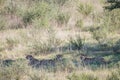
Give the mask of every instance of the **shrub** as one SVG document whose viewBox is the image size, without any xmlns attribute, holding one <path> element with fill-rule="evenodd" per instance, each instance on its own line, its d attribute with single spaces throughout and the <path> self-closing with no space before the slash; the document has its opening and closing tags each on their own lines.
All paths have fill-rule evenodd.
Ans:
<svg viewBox="0 0 120 80">
<path fill-rule="evenodd" d="M 79 37 L 74 38 L 76 39 L 70 38 L 69 45 L 70 43 L 70 48 L 74 50 L 76 49 L 79 50 L 83 47 L 83 42 L 81 38 L 82 37 L 77 36 Z"/>
<path fill-rule="evenodd" d="M 114 10 L 112 9 L 120 8 L 120 1 L 118 0 L 107 0 L 108 3 L 113 3 L 109 6 L 105 6 L 105 9 Z"/>
<path fill-rule="evenodd" d="M 33 6 L 27 9 L 25 11 L 23 11 L 23 13 L 21 14 L 23 18 L 23 21 L 24 21 L 25 25 L 27 25 L 27 24 L 32 23 L 32 20 L 33 20 L 37 18 L 38 20 L 41 19 L 41 22 L 43 20 L 44 21 L 44 19 L 46 20 L 47 17 L 49 20 L 51 9 L 50 9 L 51 6 L 48 3 L 45 2 L 40 2 L 33 5 L 32 5 Z M 46 17 L 46 16 L 48 16 Z M 41 24 L 42 24 L 42 23 Z"/>
<path fill-rule="evenodd" d="M 82 14 L 87 16 L 88 15 L 93 11 L 93 6 L 91 4 L 85 3 L 86 4 L 80 3 L 78 6 L 77 12 L 78 10 L 79 13 L 83 13 Z"/>
<path fill-rule="evenodd" d="M 69 16 L 68 13 L 62 13 L 58 14 L 58 16 L 56 18 L 58 24 L 60 25 L 67 24 L 70 18 L 70 14 Z"/>
</svg>

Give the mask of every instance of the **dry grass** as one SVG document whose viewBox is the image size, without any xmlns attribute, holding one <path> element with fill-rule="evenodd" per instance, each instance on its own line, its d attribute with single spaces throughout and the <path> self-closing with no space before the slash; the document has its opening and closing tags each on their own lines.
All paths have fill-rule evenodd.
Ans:
<svg viewBox="0 0 120 80">
<path fill-rule="evenodd" d="M 67 77 L 75 73 L 77 75 L 84 74 L 93 75 L 99 78 L 99 80 L 105 80 L 108 75 L 110 74 L 110 70 L 108 69 L 96 70 L 94 71 L 87 68 L 79 69 L 76 70 L 72 72 L 68 72 L 67 70 L 61 71 L 57 70 L 59 71 L 53 72 L 48 72 L 47 70 L 41 69 L 34 69 L 24 64 L 27 62 L 21 62 L 20 64 L 20 62 L 16 65 L 17 64 L 7 67 L 0 67 L 0 78 L 1 76 L 0 80 L 9 80 L 14 79 L 21 80 L 25 79 L 23 80 L 32 80 L 30 79 L 35 80 L 68 80 Z"/>
<path fill-rule="evenodd" d="M 112 53 L 107 54 L 107 53 L 100 50 L 95 52 L 95 50 L 99 50 L 99 48 L 101 49 L 100 45 L 104 42 L 104 43 L 113 47 L 114 43 L 115 43 L 120 39 L 119 30 L 120 30 L 119 25 L 119 14 L 119 10 L 116 10 L 109 12 L 103 10 L 104 1 L 102 0 L 61 0 L 62 2 L 63 1 L 62 5 L 58 3 L 60 0 L 56 0 L 59 1 L 55 3 L 46 0 L 41 3 L 34 2 L 35 0 L 26 1 L 24 0 L 12 0 L 13 2 L 6 0 L 4 4 L 0 0 L 0 16 L 2 17 L 0 20 L 0 59 L 1 61 L 7 59 L 12 59 L 16 61 L 14 64 L 7 67 L 0 66 L 0 80 L 68 80 L 68 76 L 75 74 L 75 76 L 81 76 L 81 74 L 90 75 L 94 76 L 98 78 L 98 80 L 106 80 L 111 73 L 118 68 L 116 65 L 118 66 L 120 61 L 117 60 L 119 60 L 119 56 L 113 55 L 108 55 Z M 63 55 L 66 62 L 66 67 L 62 68 L 58 65 L 56 70 L 36 69 L 32 68 L 26 64 L 29 64 L 25 58 L 25 56 L 29 54 L 31 54 L 36 57 L 34 58 L 41 59 L 50 59 L 54 58 L 57 54 L 61 54 Z M 107 66 L 111 66 L 112 64 L 112 68 L 103 67 L 97 68 L 94 65 L 92 68 L 87 66 L 83 68 L 83 66 L 76 67 L 73 62 L 76 61 L 80 62 L 79 56 L 81 53 L 86 54 L 88 54 L 88 56 L 94 56 L 99 55 L 104 57 L 107 59 L 112 59 L 114 64 L 111 63 L 111 64 Z M 83 43 L 82 48 L 79 50 L 74 50 L 70 49 L 70 39 L 73 40 L 79 36 Z M 81 21 L 79 25 L 81 27 L 77 27 L 76 24 L 80 19 Z M 111 32 L 111 28 L 112 30 L 114 25 L 115 27 L 114 31 Z M 74 43 L 79 45 L 78 41 L 74 42 Z M 111 18 L 112 18 L 117 21 L 113 22 Z M 50 1 L 54 1 L 55 0 L 50 0 Z M 82 79 L 77 79 L 80 80 Z"/>
</svg>

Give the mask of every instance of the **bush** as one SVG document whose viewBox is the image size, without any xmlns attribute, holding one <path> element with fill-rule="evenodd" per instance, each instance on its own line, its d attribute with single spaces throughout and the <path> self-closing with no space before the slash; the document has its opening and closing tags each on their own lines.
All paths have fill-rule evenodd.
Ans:
<svg viewBox="0 0 120 80">
<path fill-rule="evenodd" d="M 69 16 L 68 13 L 62 13 L 58 14 L 58 16 L 56 18 L 58 25 L 60 25 L 67 24 L 70 18 L 70 14 Z"/>
<path fill-rule="evenodd" d="M 74 39 L 72 38 L 70 38 L 69 45 L 70 43 L 70 48 L 74 50 L 77 50 L 75 49 L 80 50 L 83 46 L 83 42 L 81 38 L 82 37 L 78 37 Z"/>
<path fill-rule="evenodd" d="M 79 13 L 83 13 L 82 14 L 87 16 L 88 15 L 93 11 L 93 6 L 91 4 L 85 3 L 87 4 L 80 3 L 78 6 L 77 12 L 78 10 Z"/>
<path fill-rule="evenodd" d="M 113 3 L 109 6 L 105 6 L 105 9 L 114 10 L 112 9 L 120 8 L 120 1 L 118 0 L 107 0 L 108 3 Z"/>
<path fill-rule="evenodd" d="M 97 80 L 99 79 L 93 76 L 94 75 L 81 74 L 80 75 L 72 74 L 72 76 L 68 76 L 68 78 L 67 76 L 68 80 Z"/>
<path fill-rule="evenodd" d="M 48 20 L 51 15 L 50 11 L 51 13 L 51 7 L 48 3 L 44 2 L 40 2 L 38 3 L 37 3 L 33 5 L 31 5 L 33 6 L 29 8 L 22 12 L 24 13 L 20 14 L 22 15 L 24 23 L 25 23 L 25 25 L 32 23 L 32 21 L 34 21 L 36 19 L 40 20 L 43 21 L 41 20 L 45 21 L 47 17 L 48 18 Z M 44 23 L 44 24 L 46 23 L 42 22 L 41 25 Z"/>
</svg>

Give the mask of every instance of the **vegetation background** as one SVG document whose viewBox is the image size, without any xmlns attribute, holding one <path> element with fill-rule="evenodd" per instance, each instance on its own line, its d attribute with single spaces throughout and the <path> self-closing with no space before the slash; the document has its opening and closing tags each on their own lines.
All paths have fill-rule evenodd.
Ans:
<svg viewBox="0 0 120 80">
<path fill-rule="evenodd" d="M 8 66 L 0 65 L 0 80 L 120 80 L 120 23 L 120 2 L 116 0 L 108 0 L 108 2 L 104 0 L 0 0 L 0 63 L 2 60 L 11 59 L 16 61 Z M 52 59 L 58 54 L 62 54 L 64 59 L 64 65 L 58 64 L 55 69 L 51 68 L 43 69 L 35 69 L 28 66 L 28 62 L 25 58 L 25 56 L 30 54 L 39 59 Z M 80 63 L 80 54 L 85 54 L 91 57 L 97 57 L 99 56 L 105 58 L 106 61 L 111 62 L 106 65 L 101 65 L 95 64 L 87 66 L 82 66 Z"/>
</svg>

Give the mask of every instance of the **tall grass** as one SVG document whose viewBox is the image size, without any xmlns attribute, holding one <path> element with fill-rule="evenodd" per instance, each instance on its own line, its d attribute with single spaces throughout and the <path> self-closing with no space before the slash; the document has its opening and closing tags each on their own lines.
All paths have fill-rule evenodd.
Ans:
<svg viewBox="0 0 120 80">
<path fill-rule="evenodd" d="M 94 5 L 101 5 L 102 3 L 91 4 L 91 0 L 89 4 L 86 0 L 71 0 L 16 0 L 0 0 L 0 56 L 0 62 L 1 62 L 6 59 L 10 58 L 15 60 L 15 63 L 11 64 L 9 65 L 11 66 L 0 65 L 0 80 L 119 80 L 120 78 L 119 71 L 116 66 L 118 67 L 119 62 L 120 58 L 119 59 L 119 54 L 115 55 L 111 54 L 103 53 L 100 54 L 99 52 L 95 53 L 93 49 L 99 48 L 101 51 L 108 50 L 112 50 L 113 48 L 114 53 L 119 53 L 120 45 L 119 37 L 120 23 L 120 13 L 119 9 L 114 10 L 110 12 L 105 10 L 105 11 L 96 12 L 97 7 L 94 8 Z M 28 66 L 28 62 L 25 58 L 25 54 L 30 54 L 34 56 L 38 59 L 38 58 L 42 59 L 42 58 L 46 59 L 51 58 L 51 56 L 58 54 L 62 54 L 64 56 L 61 61 L 60 61 L 56 63 L 56 67 L 51 69 L 51 66 L 47 66 L 48 69 L 43 69 L 39 68 L 37 69 L 30 66 Z M 98 56 L 99 55 L 106 58 L 109 58 L 111 62 L 115 63 L 116 65 L 110 64 L 110 66 L 114 66 L 116 67 L 114 68 L 105 68 L 103 71 L 103 67 L 98 70 L 97 69 L 99 68 L 97 64 L 95 64 L 95 68 L 93 65 L 86 66 L 82 66 L 80 60 L 81 62 L 80 57 L 78 54 L 84 53 L 85 51 L 89 54 L 86 55 L 94 56 Z M 93 22 L 93 25 L 85 27 L 84 27 L 87 31 L 80 30 L 75 27 L 79 27 L 81 28 L 89 22 L 89 20 Z M 114 73 L 110 71 L 116 69 L 118 70 Z M 18 59 L 22 59 L 21 58 L 24 60 L 20 61 L 16 62 L 18 57 Z M 85 37 L 86 41 L 84 43 L 83 37 Z M 75 38 L 75 34 L 80 35 L 82 36 L 76 36 Z M 22 23 L 22 25 L 19 26 L 19 23 Z M 83 49 L 84 47 L 90 49 Z M 67 41 L 68 43 L 66 48 L 66 45 Z M 82 16 L 82 19 L 77 18 L 81 18 Z M 82 20 L 84 18 L 86 19 Z M 26 28 L 23 27 L 25 26 Z M 91 69 L 92 66 L 92 71 Z"/>
<path fill-rule="evenodd" d="M 58 48 L 62 42 L 62 41 L 56 38 L 56 34 L 53 29 L 48 29 L 47 32 L 48 37 L 47 38 L 45 41 L 40 39 L 41 38 L 37 39 L 32 39 L 30 43 L 29 45 L 28 43 L 28 52 L 32 54 L 40 54 L 38 55 L 42 54 L 46 53 L 45 54 L 47 53 L 56 52 Z M 38 31 L 39 31 L 39 30 L 38 29 Z M 38 34 L 38 36 L 39 36 L 39 35 Z"/>
</svg>

